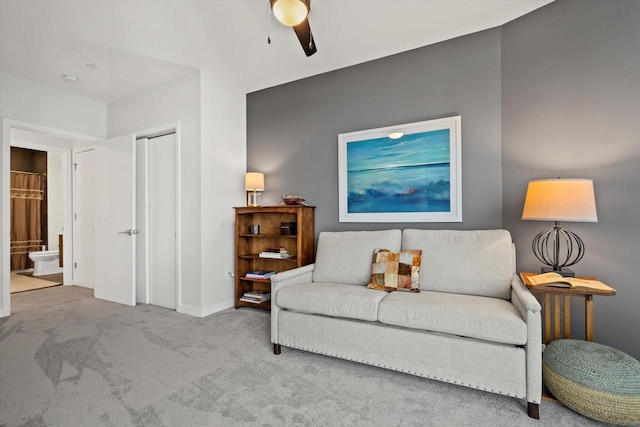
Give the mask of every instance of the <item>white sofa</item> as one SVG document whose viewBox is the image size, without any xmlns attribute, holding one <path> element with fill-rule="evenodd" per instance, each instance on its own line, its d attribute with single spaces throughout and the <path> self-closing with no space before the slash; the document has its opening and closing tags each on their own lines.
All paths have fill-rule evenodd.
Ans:
<svg viewBox="0 0 640 427">
<path fill-rule="evenodd" d="M 465 231 L 408 229 L 352 232 L 323 232 L 319 235 L 315 264 L 272 275 L 271 337 L 275 354 L 281 354 L 281 345 L 364 363 L 526 400 L 529 417 L 538 418 L 542 387 L 541 364 L 542 353 L 540 304 L 515 274 L 515 252 L 509 232 L 505 230 L 483 230 Z M 372 253 L 377 247 L 395 251 L 421 249 L 420 293 L 379 291 L 367 288 L 371 272 Z"/>
</svg>

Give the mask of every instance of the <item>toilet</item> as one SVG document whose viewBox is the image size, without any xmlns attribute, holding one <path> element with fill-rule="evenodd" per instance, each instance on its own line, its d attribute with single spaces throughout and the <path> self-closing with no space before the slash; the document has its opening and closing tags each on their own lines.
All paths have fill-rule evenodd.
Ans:
<svg viewBox="0 0 640 427">
<path fill-rule="evenodd" d="M 64 270 L 59 266 L 59 250 L 45 250 L 43 251 L 38 251 L 29 253 L 29 257 L 34 263 L 34 269 L 33 276 L 39 276 L 60 273 Z"/>
</svg>

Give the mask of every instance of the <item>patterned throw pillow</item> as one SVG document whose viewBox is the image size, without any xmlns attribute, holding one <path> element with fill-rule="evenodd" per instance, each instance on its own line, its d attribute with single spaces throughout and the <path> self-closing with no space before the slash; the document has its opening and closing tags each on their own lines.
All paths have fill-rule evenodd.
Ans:
<svg viewBox="0 0 640 427">
<path fill-rule="evenodd" d="M 411 250 L 399 252 L 391 251 L 387 249 L 375 249 L 373 255 L 373 259 L 370 283 L 366 286 L 371 289 L 390 291 L 397 291 L 420 292 L 419 283 L 419 274 L 422 250 Z"/>
</svg>

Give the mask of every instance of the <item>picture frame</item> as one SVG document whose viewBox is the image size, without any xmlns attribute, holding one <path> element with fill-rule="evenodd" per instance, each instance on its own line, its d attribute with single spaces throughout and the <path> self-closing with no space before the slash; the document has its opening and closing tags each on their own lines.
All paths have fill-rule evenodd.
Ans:
<svg viewBox="0 0 640 427">
<path fill-rule="evenodd" d="M 339 222 L 462 222 L 461 129 L 461 115 L 443 118 L 346 133 L 338 134 L 339 190 Z"/>
</svg>

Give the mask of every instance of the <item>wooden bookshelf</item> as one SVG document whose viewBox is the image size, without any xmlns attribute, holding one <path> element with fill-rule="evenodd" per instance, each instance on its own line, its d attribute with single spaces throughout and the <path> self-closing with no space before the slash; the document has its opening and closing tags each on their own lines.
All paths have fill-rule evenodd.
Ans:
<svg viewBox="0 0 640 427">
<path fill-rule="evenodd" d="M 314 217 L 315 207 L 307 206 L 267 206 L 263 207 L 235 207 L 235 308 L 248 306 L 270 310 L 272 302 L 268 301 L 257 304 L 239 300 L 245 293 L 252 290 L 271 291 L 270 280 L 258 279 L 245 278 L 246 272 L 260 270 L 272 270 L 278 272 L 284 271 L 309 264 L 314 262 Z M 259 257 L 260 252 L 271 246 L 284 247 L 292 257 L 283 259 L 263 258 Z M 296 224 L 297 232 L 293 234 L 281 234 L 281 224 L 284 222 Z M 260 226 L 260 234 L 251 233 L 252 225 L 256 224 Z"/>
</svg>

